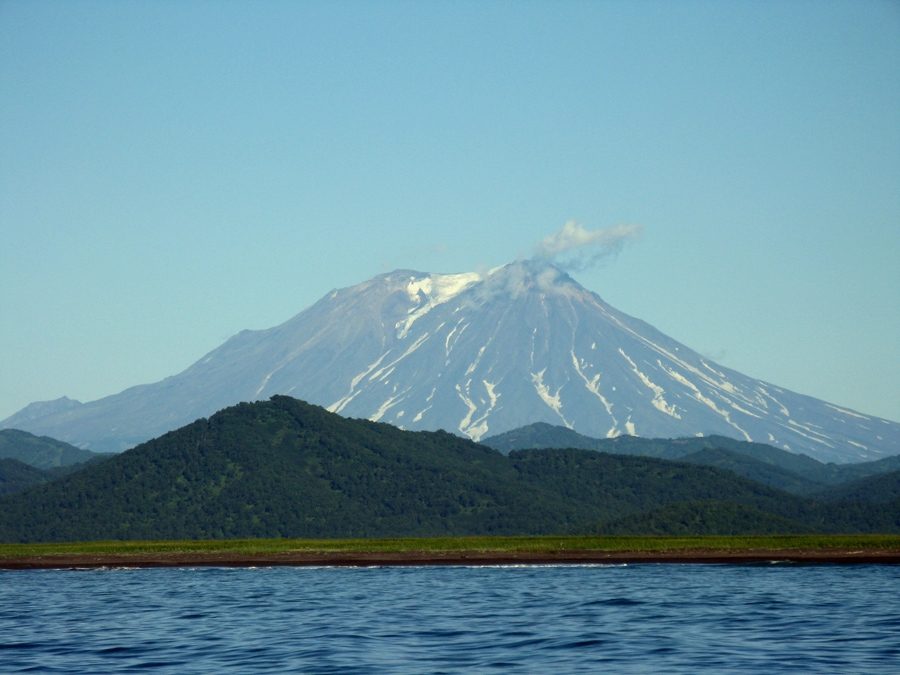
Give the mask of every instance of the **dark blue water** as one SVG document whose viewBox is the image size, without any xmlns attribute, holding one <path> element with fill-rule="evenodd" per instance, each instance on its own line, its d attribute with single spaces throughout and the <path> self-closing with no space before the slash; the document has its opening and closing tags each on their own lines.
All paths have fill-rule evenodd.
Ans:
<svg viewBox="0 0 900 675">
<path fill-rule="evenodd" d="M 761 672 L 900 673 L 900 566 L 785 566 L 632 565 L 624 566 L 350 568 L 176 569 L 0 572 L 0 672 L 113 672 L 154 670 L 177 673 L 233 671 L 256 672 L 424 673 L 429 672 Z"/>
</svg>

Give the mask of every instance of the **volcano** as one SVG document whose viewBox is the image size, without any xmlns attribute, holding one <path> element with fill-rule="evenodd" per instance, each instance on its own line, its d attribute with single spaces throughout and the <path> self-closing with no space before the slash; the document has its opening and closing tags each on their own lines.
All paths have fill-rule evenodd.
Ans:
<svg viewBox="0 0 900 675">
<path fill-rule="evenodd" d="M 242 331 L 177 375 L 85 404 L 66 399 L 31 404 L 0 424 L 50 436 L 96 451 L 119 451 L 238 402 L 260 400 L 281 393 L 318 404 L 344 416 L 366 418 L 413 430 L 447 430 L 476 440 L 535 422 L 563 425 L 591 437 L 613 437 L 624 434 L 666 438 L 716 434 L 766 443 L 824 461 L 844 462 L 865 461 L 900 453 L 900 424 L 827 403 L 736 372 L 698 354 L 644 322 L 615 309 L 551 263 L 526 259 L 483 273 L 432 274 L 400 269 L 348 288 L 336 290 L 281 325 L 266 330 Z"/>
</svg>

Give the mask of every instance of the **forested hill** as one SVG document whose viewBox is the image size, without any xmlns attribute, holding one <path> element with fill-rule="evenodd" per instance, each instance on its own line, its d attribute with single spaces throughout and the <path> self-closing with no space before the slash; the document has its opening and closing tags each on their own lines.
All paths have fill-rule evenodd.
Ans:
<svg viewBox="0 0 900 675">
<path fill-rule="evenodd" d="M 575 449 L 516 451 L 507 457 L 494 450 L 443 432 L 407 432 L 386 424 L 346 419 L 289 397 L 277 396 L 266 402 L 238 404 L 64 478 L 0 500 L 0 541 L 190 538 L 412 536 L 447 534 L 494 534 L 587 533 L 620 528 L 631 518 L 642 528 L 641 514 L 675 513 L 674 517 L 714 503 L 726 505 L 704 518 L 696 533 L 833 531 L 829 509 L 841 507 L 792 496 L 719 469 L 642 457 L 625 457 Z M 839 524 L 839 531 L 887 531 L 895 504 L 861 505 Z M 667 527 L 654 515 L 653 528 Z"/>
<path fill-rule="evenodd" d="M 65 442 L 45 436 L 39 436 L 23 431 L 15 429 L 0 429 L 0 458 L 7 459 L 13 459 L 39 469 L 50 469 L 71 466 L 96 459 L 105 457 L 106 455 L 79 448 Z"/>
<path fill-rule="evenodd" d="M 844 464 L 825 463 L 803 454 L 790 452 L 766 444 L 743 441 L 717 435 L 673 439 L 640 437 L 624 435 L 613 438 L 595 438 L 583 435 L 565 427 L 543 423 L 535 423 L 484 439 L 482 443 L 505 453 L 525 449 L 577 448 L 624 455 L 634 455 L 681 461 L 727 469 L 752 480 L 793 493 L 807 495 L 820 492 L 837 485 L 895 471 L 900 470 L 900 456 L 893 456 L 874 461 Z"/>
</svg>

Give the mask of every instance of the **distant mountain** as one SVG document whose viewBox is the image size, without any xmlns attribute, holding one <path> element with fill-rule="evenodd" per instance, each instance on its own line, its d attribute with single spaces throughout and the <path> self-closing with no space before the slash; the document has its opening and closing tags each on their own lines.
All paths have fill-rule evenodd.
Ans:
<svg viewBox="0 0 900 675">
<path fill-rule="evenodd" d="M 851 464 L 825 464 L 805 455 L 785 451 L 765 444 L 742 441 L 720 436 L 671 439 L 647 439 L 629 436 L 599 439 L 581 435 L 567 428 L 543 423 L 536 423 L 483 439 L 483 443 L 505 453 L 520 449 L 577 448 L 617 454 L 654 457 L 681 461 L 729 470 L 751 480 L 796 494 L 813 494 L 839 484 L 900 469 L 900 457 L 896 456 L 870 462 Z"/>
<path fill-rule="evenodd" d="M 774 490 L 714 468 L 641 457 L 618 456 L 577 449 L 516 451 L 508 455 L 443 432 L 407 432 L 386 424 L 347 419 L 288 397 L 278 396 L 268 401 L 234 406 L 61 479 L 0 500 L 0 541 L 258 537 L 296 536 L 315 537 L 393 536 L 456 534 L 534 534 L 598 532 L 611 525 L 669 508 L 703 511 L 711 501 L 723 505 L 704 531 L 729 532 L 796 531 L 836 531 L 823 510 L 832 507 Z M 870 531 L 869 518 L 884 520 L 881 504 L 858 508 L 840 523 L 841 531 Z"/>
<path fill-rule="evenodd" d="M 480 442 L 505 454 L 515 450 L 557 448 L 575 448 L 610 452 L 616 454 L 636 454 L 659 457 L 669 455 L 675 458 L 691 451 L 674 453 L 668 439 L 659 440 L 653 439 L 643 439 L 633 436 L 620 436 L 613 439 L 598 439 L 577 432 L 567 427 L 543 422 L 536 422 L 501 433 L 483 438 Z M 631 445 L 636 445 L 642 452 L 628 452 Z"/>
<path fill-rule="evenodd" d="M 621 436 L 614 438 L 596 438 L 577 433 L 565 427 L 544 423 L 534 423 L 500 434 L 483 439 L 483 444 L 508 454 L 511 450 L 570 447 L 620 454 L 647 456 L 668 459 L 678 459 L 705 449 L 718 448 L 728 449 L 764 462 L 778 465 L 799 473 L 811 471 L 819 473 L 824 464 L 804 455 L 783 451 L 766 444 L 743 441 L 723 436 L 712 436 L 677 438 L 644 438 L 632 436 Z"/>
<path fill-rule="evenodd" d="M 365 418 L 415 430 L 445 429 L 476 440 L 535 422 L 559 424 L 593 437 L 641 436 L 662 438 L 717 435 L 762 442 L 824 461 L 859 462 L 900 454 L 900 425 L 801 395 L 725 368 L 610 305 L 546 261 L 519 261 L 488 272 L 444 275 L 401 270 L 329 294 L 287 322 L 267 330 L 241 332 L 179 374 L 86 404 L 66 400 L 32 405 L 1 423 L 97 450 L 121 450 L 240 401 L 260 400 L 279 393 L 300 397 L 349 417 Z M 697 321 L 715 320 L 698 312 Z"/>
<path fill-rule="evenodd" d="M 7 458 L 14 459 L 39 469 L 50 469 L 70 466 L 92 460 L 102 456 L 97 453 L 75 447 L 68 443 L 44 436 L 39 437 L 27 432 L 15 429 L 2 429 L 0 433 L 0 458 Z"/>
<path fill-rule="evenodd" d="M 16 429 L 16 423 L 25 425 L 33 421 L 53 415 L 64 414 L 83 405 L 80 401 L 74 400 L 64 396 L 54 400 L 35 402 L 28 405 L 17 413 L 6 420 L 9 424 L 4 425 Z"/>
</svg>

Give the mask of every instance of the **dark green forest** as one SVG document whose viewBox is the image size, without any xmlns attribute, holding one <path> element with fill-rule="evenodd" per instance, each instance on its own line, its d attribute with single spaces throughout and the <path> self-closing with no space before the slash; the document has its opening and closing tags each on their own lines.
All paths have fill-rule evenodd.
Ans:
<svg viewBox="0 0 900 675">
<path fill-rule="evenodd" d="M 895 491 L 900 474 L 882 474 L 863 481 L 844 494 L 818 493 L 813 497 L 795 494 L 751 480 L 725 468 L 651 457 L 618 455 L 576 448 L 515 450 L 506 454 L 444 432 L 406 432 L 386 424 L 347 419 L 283 395 L 266 402 L 238 404 L 106 460 L 88 463 L 71 474 L 0 499 L 0 542 L 120 539 L 208 539 L 262 537 L 368 537 L 501 534 L 681 533 L 706 534 L 857 532 L 900 532 L 900 502 Z M 866 499 L 866 481 L 875 480 L 881 500 Z"/>
<path fill-rule="evenodd" d="M 2 458 L 0 462 L 0 496 L 21 492 L 33 486 L 48 482 L 51 478 L 49 473 L 14 459 Z"/>
</svg>

